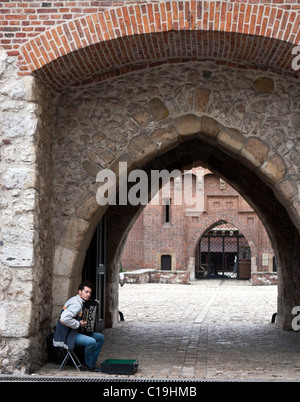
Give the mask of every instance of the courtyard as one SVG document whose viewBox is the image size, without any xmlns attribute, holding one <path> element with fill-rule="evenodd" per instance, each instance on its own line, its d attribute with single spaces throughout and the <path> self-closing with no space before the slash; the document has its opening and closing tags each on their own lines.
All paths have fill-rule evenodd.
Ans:
<svg viewBox="0 0 300 402">
<path fill-rule="evenodd" d="M 230 279 L 192 281 L 189 285 L 159 284 L 126 284 L 120 288 L 119 305 L 125 320 L 120 322 L 113 328 L 104 330 L 105 342 L 99 358 L 99 363 L 104 360 L 114 358 L 139 360 L 139 369 L 130 379 L 157 379 L 219 381 L 298 381 L 300 372 L 300 340 L 299 333 L 294 331 L 284 331 L 270 321 L 277 308 L 277 286 L 251 286 L 250 282 Z M 96 377 L 112 379 L 125 376 L 78 372 L 71 365 L 58 373 L 58 366 L 52 363 L 48 363 L 33 375 L 49 376 Z"/>
</svg>

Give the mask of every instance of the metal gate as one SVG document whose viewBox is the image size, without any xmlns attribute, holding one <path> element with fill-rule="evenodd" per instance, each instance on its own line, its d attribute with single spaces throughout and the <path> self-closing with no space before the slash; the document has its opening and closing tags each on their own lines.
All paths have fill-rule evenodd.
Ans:
<svg viewBox="0 0 300 402">
<path fill-rule="evenodd" d="M 102 331 L 105 327 L 105 299 L 106 277 L 106 266 L 105 262 L 106 252 L 106 221 L 104 216 L 99 223 L 91 241 L 90 245 L 87 251 L 82 273 L 82 280 L 87 280 L 96 285 L 91 298 L 97 299 L 99 303 L 98 313 L 96 325 L 96 331 Z"/>
<path fill-rule="evenodd" d="M 251 275 L 251 252 L 247 241 L 243 235 L 235 228 L 225 227 L 220 228 L 216 227 L 204 235 L 203 235 L 198 244 L 195 259 L 195 274 L 196 278 L 214 278 L 227 277 L 243 279 L 249 279 Z"/>
</svg>

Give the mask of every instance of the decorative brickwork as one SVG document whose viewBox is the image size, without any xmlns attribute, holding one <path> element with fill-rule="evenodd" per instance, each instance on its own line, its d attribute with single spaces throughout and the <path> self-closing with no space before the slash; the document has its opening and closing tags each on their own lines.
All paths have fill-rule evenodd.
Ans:
<svg viewBox="0 0 300 402">
<path fill-rule="evenodd" d="M 4 9 L 3 30 L 8 27 L 11 38 L 16 34 L 16 39 L 5 39 L 3 44 L 13 54 L 19 56 L 20 74 L 38 72 L 39 77 L 46 83 L 57 88 L 100 81 L 133 71 L 163 63 L 186 62 L 203 59 L 217 58 L 221 63 L 246 69 L 269 68 L 292 75 L 297 75 L 291 67 L 292 59 L 292 46 L 300 42 L 299 25 L 300 21 L 297 6 L 292 3 L 270 3 L 213 1 L 172 1 L 160 3 L 142 3 L 109 8 L 104 11 L 94 8 L 63 7 L 49 8 L 50 3 L 41 3 L 42 7 L 21 8 L 11 15 L 9 8 Z M 78 52 L 79 58 L 74 58 L 74 52 Z"/>
</svg>

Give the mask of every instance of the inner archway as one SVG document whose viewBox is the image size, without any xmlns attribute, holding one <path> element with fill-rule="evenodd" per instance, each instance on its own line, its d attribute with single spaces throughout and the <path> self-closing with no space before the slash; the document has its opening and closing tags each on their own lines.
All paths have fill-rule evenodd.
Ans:
<svg viewBox="0 0 300 402">
<path fill-rule="evenodd" d="M 250 279 L 251 275 L 251 250 L 247 240 L 241 232 L 234 226 L 225 222 L 221 223 L 217 223 L 203 234 L 197 243 L 195 255 L 195 276 L 197 279 L 206 278 L 227 278 Z"/>
</svg>

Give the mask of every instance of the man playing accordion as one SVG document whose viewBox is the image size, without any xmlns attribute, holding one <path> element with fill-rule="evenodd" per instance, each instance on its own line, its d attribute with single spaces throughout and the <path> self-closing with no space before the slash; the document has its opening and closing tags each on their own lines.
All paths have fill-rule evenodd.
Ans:
<svg viewBox="0 0 300 402">
<path fill-rule="evenodd" d="M 53 345 L 56 347 L 64 347 L 62 348 L 73 350 L 75 346 L 83 347 L 85 348 L 84 357 L 85 362 L 81 367 L 81 369 L 95 372 L 99 372 L 101 370 L 95 366 L 104 341 L 104 337 L 101 333 L 85 331 L 89 325 L 89 323 L 83 319 L 82 315 L 84 306 L 89 300 L 92 294 L 93 286 L 90 282 L 86 281 L 80 284 L 78 290 L 78 294 L 68 300 L 65 304 L 57 322 L 53 339 Z"/>
</svg>

